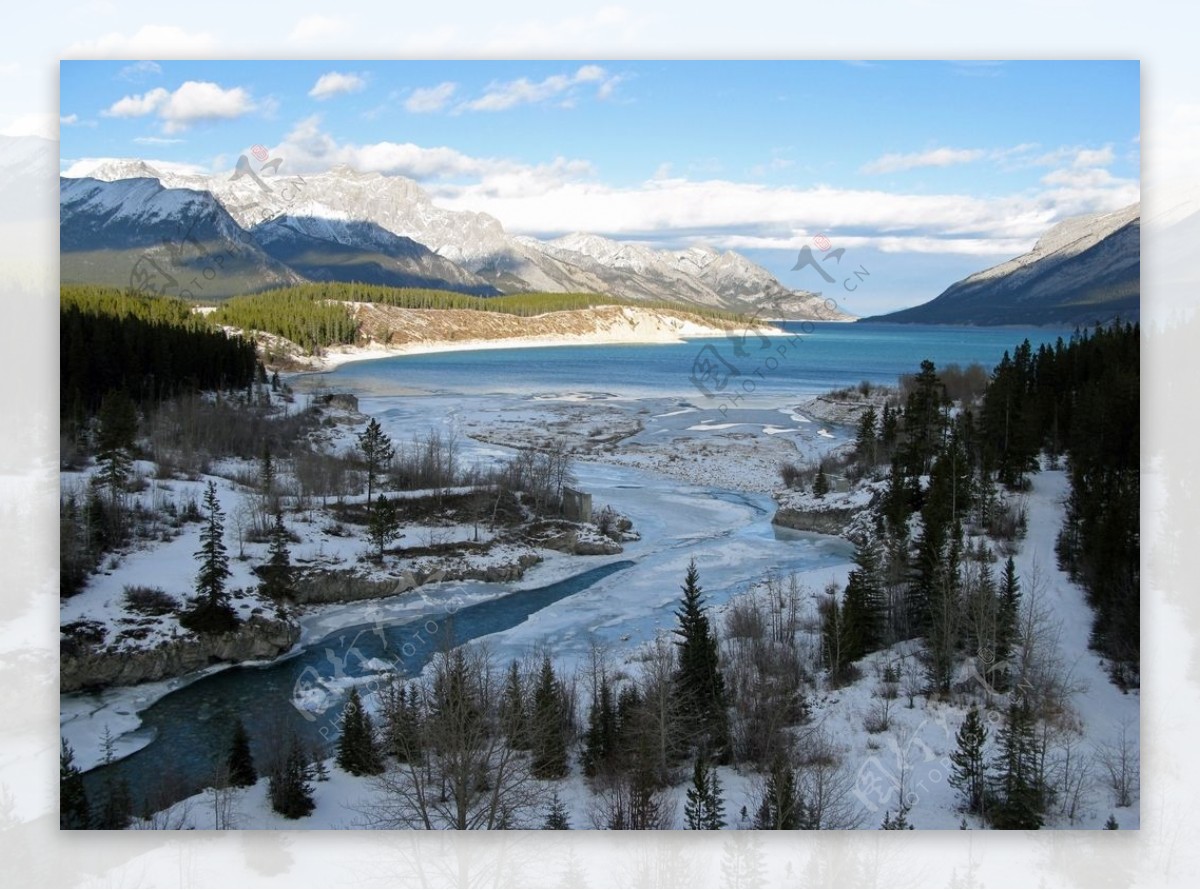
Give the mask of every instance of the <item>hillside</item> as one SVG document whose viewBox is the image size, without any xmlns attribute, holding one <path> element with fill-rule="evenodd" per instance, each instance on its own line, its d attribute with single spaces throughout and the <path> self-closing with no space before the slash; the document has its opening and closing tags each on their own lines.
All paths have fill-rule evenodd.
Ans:
<svg viewBox="0 0 1200 890">
<path fill-rule="evenodd" d="M 919 306 L 862 320 L 874 322 L 983 325 L 1089 325 L 1119 317 L 1130 321 L 1138 317 L 1140 302 L 1140 203 L 1117 212 L 1071 218 L 1051 228 L 1028 253 L 972 275 L 950 286 L 934 300 Z"/>
</svg>

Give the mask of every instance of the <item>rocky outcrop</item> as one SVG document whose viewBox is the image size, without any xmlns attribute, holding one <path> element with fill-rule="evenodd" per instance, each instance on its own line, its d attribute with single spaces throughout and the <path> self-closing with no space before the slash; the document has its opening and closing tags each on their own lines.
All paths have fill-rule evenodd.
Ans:
<svg viewBox="0 0 1200 890">
<path fill-rule="evenodd" d="M 149 649 L 119 649 L 112 647 L 82 651 L 75 654 L 63 654 L 60 660 L 60 691 L 65 693 L 116 686 L 127 686 L 182 676 L 219 663 L 234 663 L 272 659 L 289 651 L 300 639 L 300 627 L 293 622 L 255 617 L 250 619 L 229 633 L 181 636 Z"/>
<path fill-rule="evenodd" d="M 861 509 L 850 508 L 810 509 L 780 508 L 772 519 L 773 524 L 799 531 L 839 536 L 845 533 Z"/>
<path fill-rule="evenodd" d="M 490 582 L 510 582 L 520 580 L 528 568 L 540 562 L 542 558 L 535 553 L 521 553 L 509 561 L 479 565 L 464 561 L 447 561 L 434 568 L 418 569 L 395 578 L 370 577 L 355 571 L 327 571 L 310 574 L 298 583 L 293 598 L 294 603 L 302 605 L 370 600 L 400 595 L 428 583 L 471 580 Z"/>
</svg>

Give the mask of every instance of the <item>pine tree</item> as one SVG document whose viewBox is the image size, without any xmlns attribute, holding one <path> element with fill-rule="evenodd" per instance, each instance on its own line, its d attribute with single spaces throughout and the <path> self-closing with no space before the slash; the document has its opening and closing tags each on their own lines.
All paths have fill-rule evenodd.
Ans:
<svg viewBox="0 0 1200 890">
<path fill-rule="evenodd" d="M 999 733 L 1000 752 L 994 764 L 996 776 L 994 782 L 996 803 L 992 808 L 992 825 L 998 829 L 1039 829 L 1043 823 L 1043 797 L 1037 774 L 1037 751 L 1033 711 L 1028 703 L 1014 699 L 1008 710 L 1006 726 Z"/>
<path fill-rule="evenodd" d="M 676 612 L 678 626 L 675 632 L 679 655 L 675 686 L 682 715 L 692 726 L 706 748 L 722 761 L 728 754 L 729 735 L 724 680 L 720 670 L 718 644 L 706 612 L 696 564 L 692 559 L 686 575 L 681 606 Z"/>
<path fill-rule="evenodd" d="M 1110 815 L 1104 826 L 1104 829 L 1109 830 L 1119 830 L 1119 825 L 1114 815 L 1110 813 Z"/>
<path fill-rule="evenodd" d="M 813 483 L 813 493 L 816 498 L 823 498 L 830 490 L 830 485 L 823 468 L 819 468 Z"/>
<path fill-rule="evenodd" d="M 951 785 L 959 790 L 967 813 L 982 814 L 988 781 L 985 747 L 988 736 L 986 724 L 981 718 L 978 708 L 972 705 L 956 735 L 957 749 L 951 753 L 952 768 L 949 779 Z"/>
<path fill-rule="evenodd" d="M 525 691 L 518 662 L 514 659 L 510 664 L 501 701 L 500 719 L 502 728 L 508 739 L 509 745 L 517 750 L 529 750 L 532 746 L 530 719 L 525 699 Z"/>
<path fill-rule="evenodd" d="M 1010 555 L 1006 563 L 1000 586 L 997 619 L 997 633 L 996 662 L 1003 662 L 1011 656 L 1015 645 L 1019 618 L 1021 593 L 1019 579 L 1016 573 L 1013 559 Z"/>
<path fill-rule="evenodd" d="M 229 596 L 224 585 L 231 574 L 223 538 L 224 533 L 223 518 L 214 482 L 209 481 L 204 500 L 204 509 L 207 521 L 200 534 L 200 549 L 194 555 L 200 562 L 196 583 L 197 603 L 186 622 L 191 628 L 199 631 L 220 632 L 230 630 L 237 626 L 237 617 L 229 603 Z"/>
<path fill-rule="evenodd" d="M 383 765 L 374 735 L 373 724 L 370 715 L 366 711 L 356 688 L 352 688 L 342 714 L 342 725 L 337 752 L 337 764 L 344 770 L 356 776 L 369 775 L 377 775 L 383 771 Z"/>
<path fill-rule="evenodd" d="M 91 815 L 88 799 L 81 772 L 75 764 L 73 751 L 64 738 L 60 738 L 60 829 L 86 829 L 90 827 Z"/>
<path fill-rule="evenodd" d="M 234 787 L 251 787 L 257 782 L 258 776 L 255 768 L 251 751 L 249 737 L 242 720 L 236 719 L 227 760 L 229 784 Z"/>
<path fill-rule="evenodd" d="M 777 757 L 773 763 L 755 819 L 754 827 L 759 830 L 795 830 L 809 827 L 804 803 L 797 789 L 795 772 L 783 757 Z"/>
<path fill-rule="evenodd" d="M 874 407 L 868 407 L 860 419 L 856 434 L 856 452 L 865 469 L 874 467 L 877 459 L 878 448 L 877 425 L 878 419 Z"/>
<path fill-rule="evenodd" d="M 543 830 L 570 830 L 570 825 L 567 811 L 560 797 L 557 788 L 553 793 L 551 803 L 543 825 Z"/>
<path fill-rule="evenodd" d="M 93 814 L 94 827 L 103 830 L 123 830 L 128 827 L 132 819 L 133 806 L 128 781 L 123 777 L 117 777 L 112 765 L 116 763 L 114 740 L 107 725 L 105 725 L 101 743 L 103 752 L 102 765 L 108 768 L 105 773 L 103 792 L 100 802 Z"/>
<path fill-rule="evenodd" d="M 864 539 L 856 549 L 855 556 L 856 568 L 850 571 L 843 601 L 843 619 L 845 628 L 847 650 L 845 660 L 849 662 L 857 660 L 883 646 L 883 600 L 882 575 L 879 550 L 873 539 Z"/>
<path fill-rule="evenodd" d="M 395 455 L 394 445 L 390 439 L 383 431 L 377 419 L 371 418 L 365 430 L 358 438 L 358 446 L 366 466 L 367 480 L 367 504 L 371 503 L 375 481 L 384 473 Z"/>
<path fill-rule="evenodd" d="M 294 594 L 294 569 L 291 562 L 288 531 L 284 523 L 281 511 L 275 511 L 275 520 L 269 535 L 267 562 L 256 570 L 260 578 L 259 591 L 263 597 L 278 603 Z"/>
<path fill-rule="evenodd" d="M 383 561 L 386 545 L 397 538 L 399 534 L 399 524 L 395 508 L 391 501 L 384 495 L 380 493 L 371 510 L 368 526 L 368 534 L 378 553 L 378 560 Z"/>
<path fill-rule="evenodd" d="M 262 457 L 260 463 L 259 479 L 261 492 L 264 497 L 269 499 L 274 493 L 276 471 L 270 448 L 269 440 L 264 440 Z"/>
<path fill-rule="evenodd" d="M 546 779 L 564 777 L 568 772 L 566 711 L 564 697 L 548 654 L 543 656 L 539 681 L 534 694 L 532 725 L 532 772 L 536 777 Z"/>
<path fill-rule="evenodd" d="M 618 722 L 618 712 L 614 697 L 611 683 L 607 677 L 602 677 L 599 683 L 596 699 L 592 702 L 589 711 L 588 724 L 582 761 L 585 775 L 593 777 L 614 767 L 619 753 L 620 736 Z"/>
<path fill-rule="evenodd" d="M 694 765 L 692 785 L 687 790 L 684 814 L 687 828 L 691 830 L 719 830 L 725 826 L 721 788 L 715 768 L 708 766 L 702 754 L 697 757 Z"/>
<path fill-rule="evenodd" d="M 306 758 L 298 736 L 293 732 L 290 736 L 286 752 L 269 775 L 268 794 L 273 810 L 290 819 L 297 819 L 309 815 L 315 807 L 311 787 L 308 782 Z"/>
<path fill-rule="evenodd" d="M 891 817 L 890 811 L 885 812 L 885 817 L 881 826 L 882 830 L 913 830 L 914 826 L 908 822 L 907 817 L 911 807 L 908 804 L 902 803 L 899 808 L 895 817 Z"/>
<path fill-rule="evenodd" d="M 110 501 L 115 503 L 127 483 L 131 465 L 133 444 L 137 431 L 136 407 L 124 390 L 114 390 L 105 395 L 99 411 L 96 437 L 97 459 L 101 469 L 96 479 L 109 493 Z"/>
</svg>

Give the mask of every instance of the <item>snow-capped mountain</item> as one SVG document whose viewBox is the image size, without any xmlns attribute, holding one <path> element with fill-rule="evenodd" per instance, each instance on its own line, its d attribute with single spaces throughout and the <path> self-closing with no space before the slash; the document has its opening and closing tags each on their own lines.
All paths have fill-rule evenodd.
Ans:
<svg viewBox="0 0 1200 890">
<path fill-rule="evenodd" d="M 923 305 L 867 320 L 871 321 L 991 325 L 1000 324 L 1090 324 L 1118 317 L 1131 320 L 1138 317 L 1140 297 L 1140 203 L 1116 211 L 1070 218 L 1049 229 L 1027 253 L 971 275 L 954 284 L 935 299 Z"/>
<path fill-rule="evenodd" d="M 268 256 L 207 191 L 167 188 L 156 178 L 137 178 L 106 182 L 88 178 L 76 179 L 60 179 L 60 248 L 62 281 L 103 284 L 177 296 L 216 298 L 303 281 L 294 271 Z"/>
<path fill-rule="evenodd" d="M 309 177 L 279 175 L 279 169 L 253 163 L 238 174 L 205 175 L 185 170 L 160 170 L 139 160 L 110 160 L 87 171 L 93 179 L 115 181 L 152 176 L 169 188 L 209 191 L 240 226 L 253 232 L 270 254 L 307 278 L 326 280 L 353 274 L 373 274 L 369 280 L 390 283 L 400 274 L 442 280 L 443 286 L 475 293 L 532 291 L 609 293 L 627 299 L 670 300 L 741 311 L 762 309 L 765 317 L 848 318 L 826 309 L 817 295 L 786 288 L 766 270 L 735 253 L 696 247 L 678 251 L 662 251 L 588 234 L 575 234 L 549 241 L 507 234 L 499 220 L 487 214 L 441 208 L 412 180 L 399 176 L 356 172 L 342 165 Z M 422 269 L 387 269 L 381 259 L 407 253 L 411 245 L 386 241 L 385 234 L 421 244 L 440 260 L 458 267 L 453 270 L 424 256 Z M 363 265 L 349 259 L 354 250 L 364 250 L 370 257 Z M 322 243 L 339 245 L 334 255 L 317 249 Z"/>
</svg>

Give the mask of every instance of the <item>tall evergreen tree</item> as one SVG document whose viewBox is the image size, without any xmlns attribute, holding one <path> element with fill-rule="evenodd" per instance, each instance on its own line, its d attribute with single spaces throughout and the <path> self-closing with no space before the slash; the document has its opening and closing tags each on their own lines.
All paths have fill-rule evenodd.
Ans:
<svg viewBox="0 0 1200 890">
<path fill-rule="evenodd" d="M 857 427 L 855 448 L 857 456 L 865 469 L 874 467 L 877 461 L 879 440 L 877 432 L 878 418 L 873 405 L 862 414 Z"/>
<path fill-rule="evenodd" d="M 995 777 L 993 783 L 996 802 L 991 808 L 992 825 L 999 829 L 1039 829 L 1043 823 L 1044 801 L 1038 773 L 1035 719 L 1032 707 L 1026 702 L 1015 697 L 1008 708 L 1006 724 L 999 734 L 999 753 L 994 765 Z"/>
<path fill-rule="evenodd" d="M 543 830 L 570 830 L 570 825 L 567 811 L 556 788 L 553 792 L 551 802 L 543 826 Z"/>
<path fill-rule="evenodd" d="M 277 603 L 293 595 L 295 574 L 290 555 L 288 530 L 284 524 L 281 511 L 276 511 L 273 525 L 269 534 L 267 562 L 256 570 L 260 578 L 259 591 L 264 597 Z"/>
<path fill-rule="evenodd" d="M 375 738 L 373 723 L 370 716 L 365 709 L 357 689 L 352 687 L 342 714 L 342 727 L 338 743 L 336 759 L 340 768 L 356 776 L 380 774 L 383 770 L 383 764 Z"/>
<path fill-rule="evenodd" d="M 133 445 L 137 430 L 137 417 L 135 405 L 124 390 L 114 390 L 105 395 L 99 411 L 96 437 L 97 451 L 97 460 L 100 466 L 96 481 L 108 492 L 110 503 L 119 503 L 120 495 L 127 485 L 131 466 Z"/>
<path fill-rule="evenodd" d="M 585 775 L 593 777 L 614 767 L 621 751 L 618 713 L 611 682 L 607 677 L 602 677 L 598 685 L 596 698 L 590 705 L 587 730 L 582 761 Z"/>
<path fill-rule="evenodd" d="M 229 597 L 225 584 L 231 574 L 224 539 L 223 515 L 217 495 L 215 482 L 209 481 L 204 500 L 205 523 L 200 532 L 200 548 L 194 555 L 201 562 L 196 581 L 197 602 L 191 617 L 191 625 L 194 629 L 213 632 L 230 630 L 237 625 L 237 617 L 229 602 Z"/>
<path fill-rule="evenodd" d="M 997 615 L 997 637 L 996 658 L 997 662 L 1003 662 L 1011 656 L 1015 646 L 1019 619 L 1021 593 L 1019 579 L 1016 573 L 1013 559 L 1010 555 L 1006 562 L 1004 572 L 1001 579 Z"/>
<path fill-rule="evenodd" d="M 116 762 L 113 738 L 106 724 L 102 740 L 102 764 L 110 769 L 106 770 L 101 798 L 92 815 L 93 821 L 92 827 L 103 830 L 123 830 L 129 826 L 132 820 L 133 807 L 131 794 L 128 782 L 123 776 L 117 776 L 111 767 Z"/>
<path fill-rule="evenodd" d="M 539 778 L 561 778 L 568 773 L 567 738 L 567 717 L 563 691 L 555 675 L 549 655 L 544 654 L 539 679 L 534 694 L 532 724 L 532 772 Z"/>
<path fill-rule="evenodd" d="M 718 775 L 715 768 L 707 764 L 702 753 L 695 759 L 692 784 L 687 790 L 684 814 L 687 828 L 691 830 L 719 830 L 725 826 L 723 797 Z"/>
<path fill-rule="evenodd" d="M 678 652 L 678 667 L 675 683 L 681 713 L 707 749 L 713 752 L 719 761 L 728 756 L 729 735 L 724 680 L 720 670 L 718 644 L 706 612 L 696 564 L 692 559 L 686 574 L 681 605 L 676 612 L 678 623 L 676 631 Z"/>
<path fill-rule="evenodd" d="M 824 471 L 823 467 L 819 467 L 813 483 L 813 493 L 816 498 L 823 498 L 830 490 L 830 484 Z"/>
<path fill-rule="evenodd" d="M 365 430 L 358 438 L 358 446 L 366 467 L 367 481 L 367 503 L 371 504 L 374 485 L 376 481 L 387 469 L 395 454 L 394 444 L 384 431 L 376 418 L 371 418 Z"/>
<path fill-rule="evenodd" d="M 795 772 L 783 757 L 777 757 L 772 765 L 760 804 L 755 816 L 754 827 L 759 830 L 797 830 L 811 827 L 807 816 L 804 802 L 797 788 Z"/>
<path fill-rule="evenodd" d="M 395 506 L 385 495 L 380 494 L 371 508 L 368 526 L 368 532 L 370 539 L 376 548 L 379 560 L 383 561 L 386 545 L 399 536 L 399 523 Z"/>
<path fill-rule="evenodd" d="M 518 662 L 514 659 L 510 664 L 503 691 L 500 709 L 501 726 L 508 739 L 510 746 L 518 750 L 529 750 L 532 746 L 532 731 L 536 728 L 531 725 L 530 716 L 526 701 L 525 684 L 523 683 Z"/>
<path fill-rule="evenodd" d="M 64 738 L 60 738 L 60 829 L 86 829 L 90 827 L 91 815 L 89 803 L 81 772 L 75 764 L 73 751 Z"/>
<path fill-rule="evenodd" d="M 273 810 L 290 819 L 298 819 L 311 814 L 315 806 L 308 778 L 308 767 L 303 747 L 297 735 L 292 731 L 287 746 L 269 775 L 268 794 Z"/>
<path fill-rule="evenodd" d="M 988 782 L 985 748 L 988 736 L 986 724 L 981 718 L 978 708 L 972 705 L 956 735 L 956 749 L 951 754 L 952 767 L 949 781 L 962 795 L 964 809 L 969 813 L 982 814 Z"/>
<path fill-rule="evenodd" d="M 873 538 L 864 538 L 856 548 L 855 555 L 856 568 L 849 573 L 843 601 L 843 616 L 847 646 L 846 661 L 854 661 L 880 648 L 884 643 L 884 603 L 881 558 L 878 546 Z"/>
<path fill-rule="evenodd" d="M 249 737 L 244 725 L 239 717 L 235 723 L 227 759 L 228 776 L 229 784 L 234 787 L 251 787 L 258 781 L 258 775 L 255 768 L 251 751 Z"/>
</svg>

